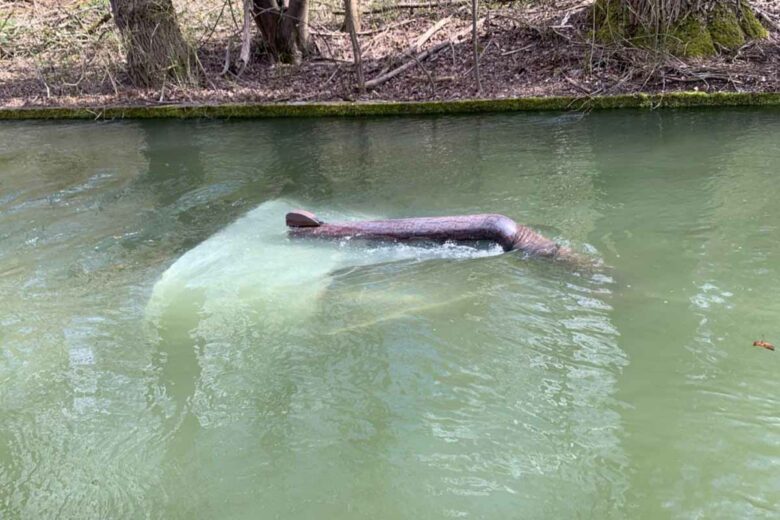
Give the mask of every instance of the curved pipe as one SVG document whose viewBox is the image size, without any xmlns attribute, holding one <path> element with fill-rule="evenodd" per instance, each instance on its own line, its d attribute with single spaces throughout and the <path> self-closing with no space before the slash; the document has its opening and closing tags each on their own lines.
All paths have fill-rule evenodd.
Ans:
<svg viewBox="0 0 780 520">
<path fill-rule="evenodd" d="M 490 241 L 499 244 L 506 251 L 518 250 L 533 255 L 547 257 L 556 257 L 565 251 L 558 244 L 505 216 L 498 214 L 486 214 L 440 217 L 429 217 L 324 223 L 311 213 L 303 210 L 296 210 L 287 214 L 286 221 L 291 236 L 330 238 L 334 239 L 351 237 L 371 240 L 394 241 L 413 241 L 420 240 L 438 242 Z"/>
</svg>

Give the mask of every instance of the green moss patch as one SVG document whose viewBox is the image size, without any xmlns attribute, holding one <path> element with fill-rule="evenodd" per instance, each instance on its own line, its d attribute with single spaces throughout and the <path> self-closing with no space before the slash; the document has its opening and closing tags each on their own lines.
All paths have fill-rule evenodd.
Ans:
<svg viewBox="0 0 780 520">
<path fill-rule="evenodd" d="M 621 42 L 629 38 L 631 33 L 629 22 L 628 13 L 621 1 L 622 0 L 597 0 L 594 4 L 593 10 L 594 36 L 597 42 L 611 44 Z"/>
<path fill-rule="evenodd" d="M 673 55 L 688 57 L 702 57 L 714 55 L 716 51 L 711 35 L 704 20 L 695 16 L 690 16 L 680 22 L 671 30 L 666 39 L 668 49 Z"/>
<path fill-rule="evenodd" d="M 740 26 L 745 35 L 750 39 L 768 39 L 769 33 L 765 27 L 760 22 L 753 11 L 749 7 L 746 2 L 741 2 L 739 19 Z"/>
<path fill-rule="evenodd" d="M 737 49 L 745 44 L 745 34 L 742 29 L 738 20 L 736 11 L 721 4 L 716 7 L 713 11 L 708 26 L 709 31 L 713 43 L 726 49 L 733 50 Z"/>
<path fill-rule="evenodd" d="M 710 14 L 692 14 L 682 19 L 666 31 L 658 33 L 643 26 L 631 17 L 624 0 L 596 0 L 592 10 L 594 30 L 592 36 L 598 43 L 609 44 L 629 43 L 638 47 L 659 48 L 677 56 L 696 58 L 715 55 L 721 50 L 735 50 L 744 45 L 748 39 L 768 38 L 768 31 L 764 28 L 748 5 L 744 1 L 737 10 L 733 4 L 725 0 L 717 4 Z"/>
</svg>

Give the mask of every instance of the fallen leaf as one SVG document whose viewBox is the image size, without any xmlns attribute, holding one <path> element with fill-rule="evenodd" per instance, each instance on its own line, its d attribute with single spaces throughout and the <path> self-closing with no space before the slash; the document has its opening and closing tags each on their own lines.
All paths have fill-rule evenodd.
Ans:
<svg viewBox="0 0 780 520">
<path fill-rule="evenodd" d="M 768 342 L 762 340 L 758 340 L 753 342 L 753 346 L 755 346 L 763 348 L 769 350 L 774 351 L 775 349 L 774 345 Z"/>
</svg>

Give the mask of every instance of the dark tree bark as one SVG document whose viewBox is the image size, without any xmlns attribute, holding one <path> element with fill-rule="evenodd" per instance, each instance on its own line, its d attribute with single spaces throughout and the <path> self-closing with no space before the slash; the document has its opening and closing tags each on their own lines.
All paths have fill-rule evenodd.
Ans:
<svg viewBox="0 0 780 520">
<path fill-rule="evenodd" d="M 168 81 L 179 83 L 192 83 L 197 77 L 194 54 L 184 39 L 177 23 L 172 0 L 110 0 L 111 8 L 125 48 L 128 74 L 132 82 L 138 86 L 147 87 L 157 87 Z"/>
<path fill-rule="evenodd" d="M 261 32 L 262 38 L 269 52 L 274 58 L 284 62 L 298 62 L 301 56 L 305 56 L 308 52 L 309 45 L 308 36 L 308 0 L 290 0 L 288 7 L 286 8 L 275 0 L 253 0 L 255 22 Z"/>
<path fill-rule="evenodd" d="M 724 51 L 734 51 L 751 39 L 766 38 L 768 34 L 755 15 L 747 0 L 597 0 L 593 9 L 596 40 L 610 43 L 628 43 L 640 46 L 651 46 L 660 45 L 674 54 L 683 56 L 696 57 L 711 55 Z"/>
</svg>

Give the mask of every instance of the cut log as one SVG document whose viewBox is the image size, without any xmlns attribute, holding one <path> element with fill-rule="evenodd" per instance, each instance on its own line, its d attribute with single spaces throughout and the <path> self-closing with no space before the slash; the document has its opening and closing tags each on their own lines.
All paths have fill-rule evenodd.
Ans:
<svg viewBox="0 0 780 520">
<path fill-rule="evenodd" d="M 286 225 L 289 227 L 319 227 L 323 222 L 317 218 L 313 213 L 305 210 L 295 210 L 286 214 Z"/>
<path fill-rule="evenodd" d="M 359 221 L 348 221 L 328 223 L 323 222 L 311 213 L 301 210 L 297 210 L 287 214 L 286 219 L 290 236 L 335 239 L 351 238 L 380 241 L 401 242 L 427 241 L 441 243 L 450 241 L 457 242 L 469 242 L 488 241 L 498 244 L 506 251 L 518 250 L 535 256 L 556 257 L 569 254 L 568 250 L 561 247 L 553 241 L 503 215 L 497 214 L 483 214 L 459 216 L 413 218 Z"/>
</svg>

